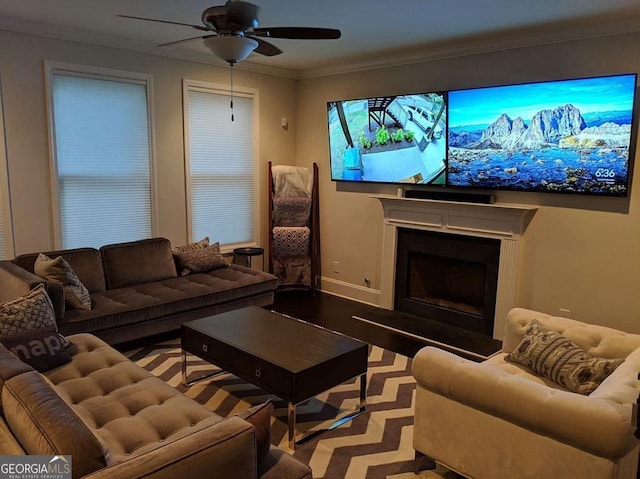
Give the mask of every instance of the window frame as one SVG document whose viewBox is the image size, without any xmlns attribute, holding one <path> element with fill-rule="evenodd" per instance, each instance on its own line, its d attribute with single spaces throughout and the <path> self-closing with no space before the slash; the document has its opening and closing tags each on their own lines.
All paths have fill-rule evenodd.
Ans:
<svg viewBox="0 0 640 479">
<path fill-rule="evenodd" d="M 149 170 L 151 222 L 151 236 L 157 236 L 158 221 L 156 164 L 154 115 L 153 102 L 153 78 L 151 74 L 69 63 L 44 60 L 46 101 L 46 110 L 49 138 L 49 156 L 52 216 L 54 239 L 54 247 L 62 250 L 62 217 L 60 203 L 58 164 L 53 102 L 53 76 L 57 74 L 76 77 L 141 85 L 145 86 L 147 107 L 149 155 Z"/>
<path fill-rule="evenodd" d="M 2 80 L 0 77 L 0 206 L 2 209 L 2 228 L 5 250 L 0 253 L 0 259 L 7 259 L 12 258 L 15 254 L 15 241 L 13 231 L 13 222 L 9 179 L 8 162 L 8 158 L 6 142 L 6 129 L 4 119 L 4 105 L 2 91 Z"/>
<path fill-rule="evenodd" d="M 226 245 L 221 245 L 221 252 L 225 254 L 231 253 L 237 247 L 253 247 L 259 244 L 261 235 L 260 200 L 260 165 L 258 153 L 259 137 L 259 93 L 258 89 L 233 85 L 233 92 L 229 85 L 187 79 L 183 79 L 183 107 L 185 182 L 186 210 L 187 224 L 187 242 L 193 242 L 202 238 L 193 238 L 192 231 L 192 206 L 191 173 L 189 145 L 189 91 L 222 95 L 230 97 L 232 93 L 234 97 L 252 98 L 253 116 L 252 153 L 253 159 L 253 181 L 255 197 L 253 212 L 254 236 L 252 240 L 245 242 Z M 231 118 L 231 109 L 229 109 L 229 118 Z M 216 241 L 215 237 L 210 240 Z"/>
</svg>

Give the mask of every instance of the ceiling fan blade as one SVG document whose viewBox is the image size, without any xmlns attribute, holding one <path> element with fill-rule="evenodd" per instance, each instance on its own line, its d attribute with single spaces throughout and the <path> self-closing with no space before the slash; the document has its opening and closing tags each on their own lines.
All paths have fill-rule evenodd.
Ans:
<svg viewBox="0 0 640 479">
<path fill-rule="evenodd" d="M 337 39 L 341 37 L 341 31 L 336 29 L 309 27 L 264 27 L 262 28 L 255 28 L 251 33 L 252 35 L 273 38 L 298 39 Z"/>
<path fill-rule="evenodd" d="M 206 39 L 217 35 L 203 35 L 205 36 L 200 36 L 192 37 L 175 41 L 165 43 L 157 45 L 159 47 L 163 47 L 170 46 L 178 44 L 195 40 L 200 39 Z"/>
<path fill-rule="evenodd" d="M 155 19 L 119 14 L 115 15 L 119 17 L 133 19 L 146 21 L 163 23 L 176 25 L 187 26 L 200 31 L 212 31 L 209 28 L 202 26 L 172 21 Z"/>
<path fill-rule="evenodd" d="M 253 51 L 266 56 L 274 56 L 282 53 L 282 50 L 270 43 L 258 37 L 250 36 L 252 35 L 247 35 L 248 38 L 251 38 L 258 42 L 258 47 Z"/>
</svg>

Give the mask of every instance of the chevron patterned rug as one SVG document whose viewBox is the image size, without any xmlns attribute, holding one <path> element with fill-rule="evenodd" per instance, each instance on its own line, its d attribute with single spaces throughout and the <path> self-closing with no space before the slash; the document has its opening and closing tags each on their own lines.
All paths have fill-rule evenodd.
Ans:
<svg viewBox="0 0 640 479">
<path fill-rule="evenodd" d="M 412 445 L 413 423 L 413 405 L 416 385 L 411 373 L 411 359 L 371 345 L 369 353 L 367 411 L 354 419 L 334 429 L 328 430 L 296 448 L 294 455 L 312 468 L 314 478 L 331 479 L 376 479 L 380 478 L 407 479 L 448 478 L 450 474 L 440 475 L 440 471 L 426 471 L 417 476 L 412 473 L 414 452 Z M 280 399 L 233 375 L 225 373 L 187 388 L 181 381 L 181 351 L 178 339 L 126 352 L 127 357 L 195 400 L 222 416 L 234 414 L 270 398 L 274 401 L 275 411 L 272 420 L 272 443 L 287 450 L 287 404 Z M 359 397 L 359 380 L 345 383 L 299 406 L 297 410 L 298 431 L 328 427 L 336 416 L 356 409 Z M 194 356 L 189 356 L 189 373 L 191 380 L 216 368 Z"/>
</svg>

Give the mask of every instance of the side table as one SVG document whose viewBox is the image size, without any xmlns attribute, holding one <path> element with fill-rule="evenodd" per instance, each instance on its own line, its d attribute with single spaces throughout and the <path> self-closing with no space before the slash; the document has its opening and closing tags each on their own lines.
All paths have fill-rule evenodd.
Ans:
<svg viewBox="0 0 640 479">
<path fill-rule="evenodd" d="M 264 252 L 264 248 L 260 247 L 242 247 L 240 248 L 235 248 L 233 251 L 233 263 L 251 268 L 252 266 L 252 257 L 257 256 L 262 256 L 262 272 L 265 268 Z"/>
</svg>

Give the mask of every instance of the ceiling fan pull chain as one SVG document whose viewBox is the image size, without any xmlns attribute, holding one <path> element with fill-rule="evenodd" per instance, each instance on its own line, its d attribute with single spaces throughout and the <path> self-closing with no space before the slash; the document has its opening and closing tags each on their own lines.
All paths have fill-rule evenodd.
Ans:
<svg viewBox="0 0 640 479">
<path fill-rule="evenodd" d="M 232 123 L 234 121 L 234 117 L 233 96 L 233 63 L 229 63 L 230 65 L 230 98 L 231 118 Z"/>
</svg>

